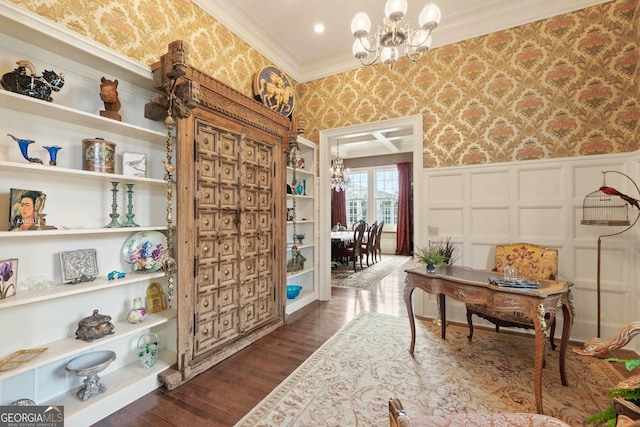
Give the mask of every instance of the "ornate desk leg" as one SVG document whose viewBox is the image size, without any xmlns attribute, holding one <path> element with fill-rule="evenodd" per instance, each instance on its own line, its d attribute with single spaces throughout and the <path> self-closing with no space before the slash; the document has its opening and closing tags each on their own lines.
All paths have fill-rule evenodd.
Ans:
<svg viewBox="0 0 640 427">
<path fill-rule="evenodd" d="M 543 304 L 539 304 L 536 310 L 536 314 L 532 316 L 533 318 L 535 330 L 535 345 L 534 368 L 534 393 L 536 409 L 539 414 L 543 414 L 542 395 L 542 370 L 544 362 L 544 353 L 545 345 L 549 335 L 549 326 L 546 321 L 545 316 L 545 309 Z"/>
<path fill-rule="evenodd" d="M 439 316 L 441 323 L 441 337 L 442 339 L 446 339 L 446 313 L 445 294 L 438 294 L 438 300 Z"/>
<path fill-rule="evenodd" d="M 562 384 L 566 386 L 568 385 L 565 368 L 565 359 L 568 346 L 568 342 L 571 334 L 573 319 L 575 315 L 575 312 L 572 301 L 572 294 L 570 289 L 563 298 L 563 303 L 562 307 L 563 315 L 563 329 L 559 359 L 560 372 Z"/>
<path fill-rule="evenodd" d="M 415 288 L 411 283 L 408 275 L 405 279 L 405 285 L 403 293 L 409 319 L 411 331 L 411 342 L 409 351 L 412 356 L 414 354 L 416 335 L 415 321 L 412 303 L 412 295 Z"/>
</svg>

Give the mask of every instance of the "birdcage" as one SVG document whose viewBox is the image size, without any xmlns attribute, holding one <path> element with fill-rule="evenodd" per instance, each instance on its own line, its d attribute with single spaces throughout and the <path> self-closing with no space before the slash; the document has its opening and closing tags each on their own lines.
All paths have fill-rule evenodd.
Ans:
<svg viewBox="0 0 640 427">
<path fill-rule="evenodd" d="M 629 204 L 624 201 L 620 196 L 613 194 L 607 194 L 601 188 L 586 195 L 583 201 L 583 218 L 580 224 L 587 225 L 624 226 L 630 225 L 629 214 Z"/>
<path fill-rule="evenodd" d="M 640 201 L 619 191 L 612 187 L 607 186 L 606 181 L 606 173 L 618 174 L 628 179 L 635 188 L 636 194 L 640 194 L 640 190 L 634 181 L 627 175 L 621 172 L 613 171 L 603 171 L 603 179 L 602 184 L 599 189 L 586 195 L 583 201 L 583 219 L 580 224 L 587 225 L 618 226 L 622 226 L 627 227 L 621 230 L 615 230 L 611 233 L 598 236 L 597 251 L 597 279 L 596 283 L 597 303 L 597 314 L 596 318 L 597 326 L 597 337 L 600 338 L 601 322 L 601 242 L 603 237 L 609 237 L 621 234 L 625 232 L 634 226 L 640 217 Z M 633 205 L 636 207 L 635 218 L 631 222 L 629 211 Z"/>
</svg>

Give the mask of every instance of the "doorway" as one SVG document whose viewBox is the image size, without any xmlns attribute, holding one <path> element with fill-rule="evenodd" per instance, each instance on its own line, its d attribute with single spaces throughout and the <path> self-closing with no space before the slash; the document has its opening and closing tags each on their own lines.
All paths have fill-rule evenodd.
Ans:
<svg viewBox="0 0 640 427">
<path fill-rule="evenodd" d="M 422 115 L 416 115 L 405 117 L 320 131 L 319 148 L 319 204 L 320 208 L 319 217 L 319 300 L 329 300 L 331 296 L 331 240 L 328 232 L 331 228 L 331 188 L 329 180 L 329 172 L 331 164 L 331 147 L 336 144 L 339 139 L 353 134 L 373 132 L 392 127 L 411 128 L 411 137 L 413 141 L 413 166 L 412 170 L 413 192 L 413 208 L 414 214 L 419 211 L 422 201 L 422 196 L 420 174 L 422 167 L 423 130 L 422 125 Z M 413 239 L 415 244 L 419 244 L 419 236 L 422 236 L 422 226 L 418 220 L 414 225 L 414 234 Z"/>
</svg>

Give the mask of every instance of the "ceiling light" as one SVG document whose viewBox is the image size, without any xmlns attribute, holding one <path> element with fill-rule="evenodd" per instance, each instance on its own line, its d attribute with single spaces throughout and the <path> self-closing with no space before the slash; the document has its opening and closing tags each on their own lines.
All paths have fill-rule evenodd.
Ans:
<svg viewBox="0 0 640 427">
<path fill-rule="evenodd" d="M 438 26 L 441 16 L 440 8 L 434 3 L 428 3 L 422 10 L 418 19 L 420 27 L 417 31 L 412 29 L 408 22 L 404 24 L 403 19 L 407 10 L 407 0 L 387 0 L 385 7 L 385 19 L 374 35 L 370 35 L 371 21 L 365 12 L 357 12 L 351 23 L 351 31 L 356 39 L 353 45 L 353 54 L 365 66 L 373 65 L 379 59 L 391 69 L 398 59 L 398 47 L 403 46 L 405 54 L 412 63 L 416 63 L 431 46 L 431 32 Z"/>
<path fill-rule="evenodd" d="M 348 173 L 349 173 L 348 169 L 345 169 L 343 162 L 339 155 L 339 139 L 337 145 L 337 156 L 336 160 L 332 160 L 330 172 L 331 186 L 336 192 L 345 191 L 349 182 Z"/>
<path fill-rule="evenodd" d="M 321 33 L 324 32 L 325 28 L 323 24 L 316 24 L 314 27 L 314 31 L 317 33 Z"/>
</svg>

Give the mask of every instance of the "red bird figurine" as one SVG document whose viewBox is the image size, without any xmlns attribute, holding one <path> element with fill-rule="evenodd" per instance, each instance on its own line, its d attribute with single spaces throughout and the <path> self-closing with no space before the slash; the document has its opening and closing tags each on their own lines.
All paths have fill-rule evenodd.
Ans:
<svg viewBox="0 0 640 427">
<path fill-rule="evenodd" d="M 640 204 L 638 200 L 636 199 L 619 192 L 619 191 L 611 187 L 605 186 L 601 186 L 599 190 L 608 195 L 617 195 L 631 205 L 634 206 L 640 210 Z"/>
</svg>

